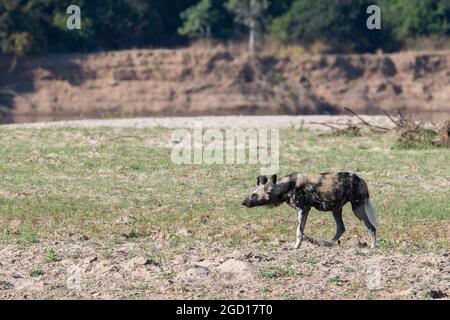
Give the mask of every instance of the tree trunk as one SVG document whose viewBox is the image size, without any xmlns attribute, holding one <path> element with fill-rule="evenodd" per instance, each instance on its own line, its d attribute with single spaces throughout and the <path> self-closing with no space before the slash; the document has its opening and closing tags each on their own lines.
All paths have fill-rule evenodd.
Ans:
<svg viewBox="0 0 450 320">
<path fill-rule="evenodd" d="M 253 54 L 254 56 L 255 48 L 255 30 L 253 26 L 250 27 L 249 42 L 249 50 L 252 56 Z"/>
<path fill-rule="evenodd" d="M 251 55 L 253 56 L 255 51 L 255 32 L 256 24 L 254 10 L 255 12 L 255 1 L 257 0 L 251 0 L 250 3 L 250 16 L 251 18 L 249 27 L 250 31 L 249 36 L 249 50 Z"/>
</svg>

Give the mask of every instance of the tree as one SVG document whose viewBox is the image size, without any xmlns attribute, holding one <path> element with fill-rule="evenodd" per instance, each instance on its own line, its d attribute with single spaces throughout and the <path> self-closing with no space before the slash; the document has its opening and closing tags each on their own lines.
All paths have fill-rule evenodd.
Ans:
<svg viewBox="0 0 450 320">
<path fill-rule="evenodd" d="M 182 12 L 180 16 L 184 21 L 182 26 L 178 30 L 179 35 L 186 35 L 190 37 L 204 37 L 211 38 L 211 25 L 216 21 L 217 17 L 216 11 L 212 10 L 211 0 L 201 0 L 200 2 Z"/>
<path fill-rule="evenodd" d="M 384 18 L 392 24 L 395 33 L 400 39 L 411 37 L 435 35 L 445 35 L 450 33 L 450 0 L 380 0 L 380 4 L 383 10 Z"/>
<path fill-rule="evenodd" d="M 42 0 L 20 1 L 5 0 L 0 3 L 0 50 L 5 53 L 10 53 L 16 56 L 21 56 L 31 52 L 40 52 L 46 49 L 48 41 L 45 36 L 45 4 Z"/>
<path fill-rule="evenodd" d="M 335 0 L 331 1 L 327 0 L 295 0 L 288 11 L 283 15 L 274 19 L 271 26 L 271 35 L 275 38 L 279 39 L 285 42 L 299 42 L 307 45 L 312 44 L 317 41 L 323 41 L 333 46 L 336 51 L 351 52 L 372 52 L 379 48 L 390 51 L 396 43 L 392 37 L 391 30 L 389 23 L 383 23 L 383 28 L 380 30 L 369 30 L 366 26 L 367 17 L 366 8 L 374 2 L 370 0 Z"/>
<path fill-rule="evenodd" d="M 243 25 L 249 28 L 249 50 L 253 55 L 255 51 L 255 38 L 257 33 L 262 31 L 265 23 L 265 19 L 264 14 L 267 9 L 269 5 L 269 0 L 230 0 L 223 5 L 230 12 L 235 15 L 235 22 Z"/>
</svg>

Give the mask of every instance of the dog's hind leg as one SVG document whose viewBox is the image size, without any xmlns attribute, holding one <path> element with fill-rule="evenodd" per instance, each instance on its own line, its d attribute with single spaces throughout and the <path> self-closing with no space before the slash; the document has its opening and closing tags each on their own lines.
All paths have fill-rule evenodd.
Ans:
<svg viewBox="0 0 450 320">
<path fill-rule="evenodd" d="M 342 218 L 342 207 L 341 209 L 333 211 L 333 213 L 332 211 L 333 217 L 336 223 L 336 233 L 333 238 L 330 239 L 331 242 L 337 242 L 345 231 L 345 227 Z"/>
<path fill-rule="evenodd" d="M 362 220 L 369 231 L 371 238 L 371 247 L 374 248 L 377 242 L 376 240 L 377 220 L 376 214 L 374 209 L 369 198 L 366 198 L 362 206 L 360 203 L 352 203 L 352 209 L 355 215 L 358 219 Z"/>
<path fill-rule="evenodd" d="M 303 238 L 304 230 L 308 214 L 310 209 L 306 209 L 299 209 L 298 212 L 298 222 L 296 232 L 296 241 L 294 245 L 294 249 L 298 249 L 299 248 Z"/>
<path fill-rule="evenodd" d="M 310 237 L 304 236 L 304 239 L 308 241 L 317 245 L 330 247 L 335 245 L 335 244 L 340 238 L 345 231 L 345 227 L 342 218 L 342 207 L 341 209 L 333 211 L 333 216 L 336 223 L 336 234 L 330 240 L 318 239 Z"/>
<path fill-rule="evenodd" d="M 375 248 L 377 244 L 376 235 L 376 229 L 371 223 L 368 218 L 364 218 L 363 221 L 369 231 L 371 238 L 371 242 L 370 246 L 371 248 Z"/>
</svg>

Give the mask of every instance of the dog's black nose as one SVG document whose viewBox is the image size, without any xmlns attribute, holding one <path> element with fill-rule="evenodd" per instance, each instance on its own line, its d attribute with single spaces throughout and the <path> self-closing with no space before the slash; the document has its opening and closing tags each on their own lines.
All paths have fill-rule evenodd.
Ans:
<svg viewBox="0 0 450 320">
<path fill-rule="evenodd" d="M 247 201 L 248 200 L 244 200 L 244 202 L 243 200 L 241 204 L 244 206 L 248 206 Z"/>
</svg>

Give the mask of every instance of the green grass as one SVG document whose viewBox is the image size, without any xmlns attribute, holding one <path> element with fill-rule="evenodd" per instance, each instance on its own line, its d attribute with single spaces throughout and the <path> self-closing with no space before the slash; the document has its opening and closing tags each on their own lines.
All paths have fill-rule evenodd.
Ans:
<svg viewBox="0 0 450 320">
<path fill-rule="evenodd" d="M 297 273 L 292 269 L 286 269 L 272 268 L 270 269 L 262 270 L 259 272 L 259 276 L 263 278 L 272 278 L 289 277 L 293 277 L 297 275 Z"/>
<path fill-rule="evenodd" d="M 95 241 L 109 240 L 118 243 L 126 239 L 151 238 L 157 235 L 175 248 L 181 243 L 200 242 L 222 242 L 232 248 L 248 245 L 256 236 L 265 244 L 278 237 L 293 242 L 296 214 L 290 207 L 246 209 L 239 204 L 254 184 L 259 172 L 259 165 L 176 165 L 171 162 L 169 146 L 171 131 L 167 129 L 74 128 L 36 129 L 18 129 L 0 128 L 0 242 L 30 245 L 41 240 L 63 240 L 75 236 L 85 236 Z M 354 171 L 368 182 L 372 200 L 380 220 L 379 234 L 384 247 L 396 247 L 399 241 L 412 241 L 425 248 L 446 249 L 450 248 L 448 233 L 450 219 L 450 151 L 444 148 L 404 149 L 395 147 L 395 136 L 366 133 L 359 137 L 339 136 L 324 136 L 310 130 L 280 130 L 280 163 L 279 176 L 293 172 Z M 306 226 L 306 232 L 312 236 L 329 237 L 334 233 L 334 222 L 330 214 L 313 211 Z M 348 235 L 366 236 L 365 227 L 353 215 L 348 205 L 343 212 Z M 177 233 L 183 227 L 193 231 L 189 236 Z M 118 223 L 125 216 L 130 223 Z M 123 135 L 129 138 L 110 139 Z M 129 136 L 136 136 L 142 139 L 134 139 Z"/>
<path fill-rule="evenodd" d="M 30 277 L 38 277 L 44 275 L 45 273 L 44 271 L 40 269 L 37 269 L 30 272 Z"/>
<path fill-rule="evenodd" d="M 313 265 L 318 263 L 319 261 L 317 259 L 310 257 L 301 257 L 303 258 L 299 258 L 297 261 L 301 263 L 309 264 L 313 264 Z"/>
<path fill-rule="evenodd" d="M 60 260 L 62 260 L 61 259 L 58 254 L 53 250 L 55 249 L 48 247 L 50 248 L 46 248 L 44 253 L 45 255 L 45 259 L 43 260 L 47 263 L 56 262 Z"/>
<path fill-rule="evenodd" d="M 34 227 L 30 221 L 25 220 L 21 225 L 20 228 L 19 234 L 20 236 L 19 241 L 22 246 L 30 245 L 31 244 L 36 243 L 38 242 L 37 237 L 37 232 Z"/>
<path fill-rule="evenodd" d="M 347 281 L 345 280 L 344 280 L 338 276 L 334 276 L 329 278 L 328 277 L 327 282 L 332 283 L 336 285 L 341 285 L 345 282 Z"/>
</svg>

